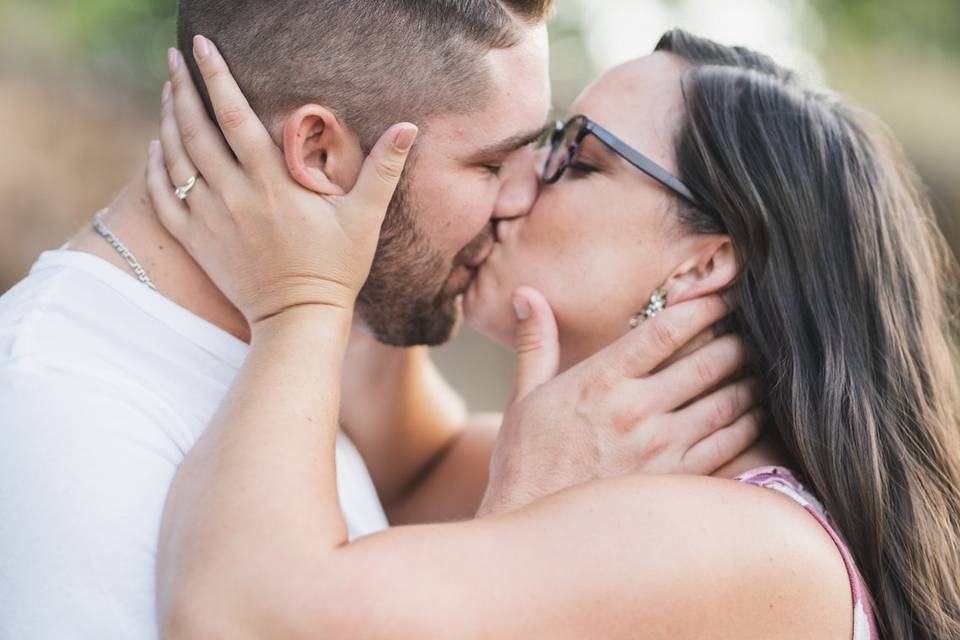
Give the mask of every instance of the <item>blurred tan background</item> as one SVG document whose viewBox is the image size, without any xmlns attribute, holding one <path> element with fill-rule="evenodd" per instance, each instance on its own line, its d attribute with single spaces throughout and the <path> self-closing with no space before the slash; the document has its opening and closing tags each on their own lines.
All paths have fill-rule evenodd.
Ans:
<svg viewBox="0 0 960 640">
<path fill-rule="evenodd" d="M 165 48 L 173 44 L 175 0 L 0 0 L 0 243 L 0 294 L 24 276 L 40 251 L 59 246 L 107 203 L 144 160 L 148 140 L 155 137 L 160 87 L 165 77 Z M 931 191 L 943 227 L 957 253 L 960 248 L 960 0 L 607 0 L 559 0 L 558 14 L 551 26 L 555 104 L 561 114 L 590 79 L 617 63 L 649 52 L 662 32 L 676 25 L 730 44 L 744 44 L 766 52 L 815 81 L 822 81 L 884 118 L 900 138 Z M 466 330 L 454 343 L 436 351 L 437 360 L 474 410 L 501 410 L 512 383 L 511 354 Z"/>
</svg>

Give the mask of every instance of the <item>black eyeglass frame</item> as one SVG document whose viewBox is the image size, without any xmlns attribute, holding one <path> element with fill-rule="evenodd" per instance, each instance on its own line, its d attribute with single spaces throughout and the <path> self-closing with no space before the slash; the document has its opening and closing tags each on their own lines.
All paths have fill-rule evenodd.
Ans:
<svg viewBox="0 0 960 640">
<path fill-rule="evenodd" d="M 557 121 L 553 130 L 548 130 L 545 139 L 551 148 L 543 167 L 542 178 L 548 184 L 556 183 L 571 164 L 578 149 L 587 135 L 593 135 L 613 152 L 650 177 L 678 194 L 694 205 L 699 203 L 685 184 L 665 169 L 645 155 L 626 143 L 604 128 L 584 115 L 576 115 L 565 123 Z M 556 148 L 572 125 L 582 127 L 574 139 L 569 145 L 566 156 L 552 176 L 547 174 L 555 154 L 561 151 Z"/>
</svg>

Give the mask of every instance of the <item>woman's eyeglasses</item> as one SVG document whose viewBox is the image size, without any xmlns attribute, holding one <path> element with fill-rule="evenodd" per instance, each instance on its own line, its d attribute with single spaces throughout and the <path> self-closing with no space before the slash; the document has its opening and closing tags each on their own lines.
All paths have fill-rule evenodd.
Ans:
<svg viewBox="0 0 960 640">
<path fill-rule="evenodd" d="M 542 177 L 548 183 L 555 183 L 561 178 L 564 172 L 571 164 L 580 145 L 588 135 L 593 135 L 612 151 L 649 176 L 695 205 L 697 201 L 686 185 L 662 167 L 584 115 L 576 115 L 564 124 L 558 121 L 553 129 L 547 131 L 541 141 L 539 146 L 550 146 L 549 152 L 543 170 Z"/>
</svg>

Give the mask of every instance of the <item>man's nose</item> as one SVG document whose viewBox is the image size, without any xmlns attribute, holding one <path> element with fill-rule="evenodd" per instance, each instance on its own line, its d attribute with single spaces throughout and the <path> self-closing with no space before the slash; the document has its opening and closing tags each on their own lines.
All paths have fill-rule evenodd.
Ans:
<svg viewBox="0 0 960 640">
<path fill-rule="evenodd" d="M 520 217 L 528 214 L 536 201 L 540 187 L 539 173 L 535 164 L 535 153 L 531 145 L 515 152 L 509 156 L 502 166 L 500 176 L 500 190 L 492 216 L 494 220 L 502 220 Z"/>
</svg>

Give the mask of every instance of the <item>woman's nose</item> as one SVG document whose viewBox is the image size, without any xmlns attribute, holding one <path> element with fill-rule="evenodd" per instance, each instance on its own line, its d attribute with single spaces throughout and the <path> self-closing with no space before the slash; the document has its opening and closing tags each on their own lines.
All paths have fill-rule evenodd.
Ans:
<svg viewBox="0 0 960 640">
<path fill-rule="evenodd" d="M 493 220 L 500 220 L 525 216 L 532 208 L 538 196 L 540 185 L 539 174 L 535 165 L 535 155 L 532 147 L 526 147 L 511 154 L 503 164 L 500 175 L 500 190 L 493 214 Z"/>
</svg>

